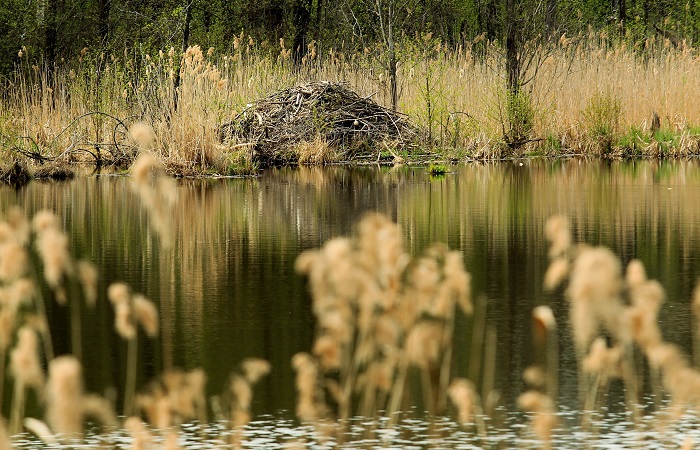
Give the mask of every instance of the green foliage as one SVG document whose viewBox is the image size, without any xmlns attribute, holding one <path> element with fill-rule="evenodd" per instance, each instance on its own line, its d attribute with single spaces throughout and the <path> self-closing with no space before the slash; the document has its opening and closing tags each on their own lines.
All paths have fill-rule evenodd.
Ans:
<svg viewBox="0 0 700 450">
<path fill-rule="evenodd" d="M 624 151 L 627 156 L 637 156 L 641 154 L 641 150 L 649 144 L 649 138 L 648 133 L 646 133 L 638 127 L 633 127 L 627 132 L 620 135 L 617 139 L 616 145 Z"/>
<path fill-rule="evenodd" d="M 549 134 L 546 139 L 546 146 L 547 148 L 552 150 L 557 153 L 561 152 L 563 148 L 563 144 L 560 138 L 557 136 L 553 134 Z"/>
<path fill-rule="evenodd" d="M 668 129 L 658 129 L 653 135 L 654 140 L 658 142 L 661 156 L 669 153 L 673 149 L 679 147 L 679 141 L 680 137 L 678 133 Z"/>
<path fill-rule="evenodd" d="M 446 165 L 442 164 L 435 163 L 431 163 L 428 168 L 428 173 L 432 176 L 438 176 L 446 174 L 448 170 Z"/>
<path fill-rule="evenodd" d="M 520 88 L 516 93 L 506 93 L 506 114 L 505 118 L 506 124 L 506 139 L 509 144 L 518 144 L 530 137 L 532 132 L 536 113 L 531 96 Z"/>
<path fill-rule="evenodd" d="M 588 101 L 587 105 L 581 114 L 584 127 L 590 136 L 599 140 L 603 143 L 609 146 L 613 137 L 618 130 L 621 117 L 621 103 L 619 99 L 609 94 L 597 93 Z"/>
</svg>

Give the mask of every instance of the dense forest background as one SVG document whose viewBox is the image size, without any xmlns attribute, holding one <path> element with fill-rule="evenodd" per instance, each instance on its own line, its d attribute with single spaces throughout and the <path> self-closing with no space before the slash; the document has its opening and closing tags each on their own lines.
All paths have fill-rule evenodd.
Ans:
<svg viewBox="0 0 700 450">
<path fill-rule="evenodd" d="M 235 39 L 242 31 L 262 49 L 279 50 L 279 40 L 284 39 L 295 60 L 301 60 L 312 41 L 320 55 L 330 49 L 363 50 L 377 44 L 394 44 L 429 33 L 449 46 L 456 47 L 482 37 L 491 42 L 511 43 L 514 47 L 521 43 L 585 34 L 591 30 L 634 43 L 659 35 L 677 44 L 684 42 L 690 46 L 700 38 L 700 9 L 697 0 L 445 0 L 206 0 L 5 0 L 0 5 L 0 75 L 10 75 L 24 54 L 34 63 L 48 66 L 70 60 L 86 48 L 93 53 L 150 52 L 173 47 L 179 52 L 191 43 L 222 52 L 233 50 Z"/>
</svg>

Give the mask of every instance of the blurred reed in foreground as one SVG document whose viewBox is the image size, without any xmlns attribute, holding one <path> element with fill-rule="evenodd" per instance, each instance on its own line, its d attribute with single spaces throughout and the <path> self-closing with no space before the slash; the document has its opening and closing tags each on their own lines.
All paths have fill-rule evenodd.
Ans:
<svg viewBox="0 0 700 450">
<path fill-rule="evenodd" d="M 155 305 L 123 283 L 112 284 L 106 292 L 95 292 L 97 269 L 85 262 L 75 262 L 59 217 L 44 211 L 30 220 L 13 208 L 0 224 L 0 339 L 2 382 L 12 381 L 9 409 L 9 436 L 16 436 L 23 428 L 56 449 L 86 444 L 96 434 L 107 442 L 114 433 L 128 434 L 131 448 L 180 448 L 193 420 L 200 424 L 196 446 L 235 448 L 247 446 L 246 428 L 252 418 L 253 387 L 272 369 L 268 362 L 252 357 L 235 367 L 219 396 L 206 398 L 207 375 L 200 369 L 185 370 L 168 367 L 151 380 L 140 384 L 136 376 L 140 346 L 149 338 L 165 352 L 166 340 L 160 331 L 171 325 L 158 315 Z M 463 254 L 436 243 L 415 259 L 406 252 L 401 228 L 382 215 L 365 215 L 352 237 L 331 239 L 320 248 L 301 254 L 295 268 L 308 277 L 317 327 L 313 346 L 290 361 L 296 373 L 297 409 L 301 437 L 287 438 L 289 447 L 314 445 L 319 439 L 340 446 L 360 446 L 374 442 L 397 445 L 391 432 L 414 414 L 425 415 L 433 444 L 440 447 L 452 437 L 442 425 L 446 416 L 454 417 L 463 438 L 487 447 L 499 433 L 493 407 L 483 400 L 496 386 L 484 389 L 480 382 L 457 372 L 454 353 L 456 321 L 476 322 L 479 308 L 472 305 L 469 273 L 464 269 Z M 616 379 L 623 385 L 630 428 L 658 433 L 651 439 L 692 447 L 692 437 L 678 435 L 674 428 L 680 418 L 700 407 L 700 373 L 678 347 L 665 341 L 657 320 L 665 293 L 658 282 L 648 279 L 641 261 L 633 260 L 625 267 L 609 249 L 573 243 L 567 219 L 555 216 L 546 224 L 545 235 L 551 244 L 544 284 L 556 300 L 561 294 L 568 303 L 569 317 L 555 317 L 553 309 L 543 304 L 532 311 L 536 362 L 522 374 L 528 388 L 516 401 L 530 425 L 521 431 L 526 447 L 556 448 L 558 440 L 572 432 L 559 413 L 559 344 L 563 322 L 569 322 L 579 365 L 580 427 L 590 441 L 596 439 L 598 417 L 605 414 L 606 397 Z M 81 308 L 109 298 L 114 308 L 115 332 L 125 340 L 123 407 L 116 409 L 115 400 L 86 392 L 83 374 L 93 369 L 82 364 L 79 316 L 69 312 L 72 355 L 54 356 L 41 288 L 63 308 Z M 156 198 L 171 186 L 158 160 L 146 155 L 134 167 L 134 181 Z M 3 423 L 0 429 L 0 444 L 12 445 Z M 656 405 L 641 404 L 645 391 L 659 401 Z M 693 311 L 700 311 L 700 286 L 694 292 Z M 168 237 L 168 230 L 152 227 L 160 240 Z M 361 432 L 351 432 L 359 419 L 365 424 Z M 39 405 L 26 418 L 28 401 Z M 153 209 L 147 201 L 148 214 L 164 214 Z M 473 352 L 470 363 L 482 356 Z"/>
</svg>

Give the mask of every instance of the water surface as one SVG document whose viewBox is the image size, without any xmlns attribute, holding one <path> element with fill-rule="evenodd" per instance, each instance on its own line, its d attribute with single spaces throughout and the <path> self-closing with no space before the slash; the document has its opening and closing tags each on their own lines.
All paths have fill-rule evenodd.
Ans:
<svg viewBox="0 0 700 450">
<path fill-rule="evenodd" d="M 114 331 L 112 310 L 104 294 L 109 283 L 122 280 L 157 303 L 168 327 L 157 341 L 140 340 L 140 386 L 170 364 L 187 369 L 203 367 L 207 373 L 209 395 L 220 393 L 239 361 L 252 356 L 269 359 L 274 369 L 255 391 L 254 413 L 287 417 L 294 408 L 294 374 L 289 364 L 293 353 L 310 350 L 314 325 L 305 280 L 294 272 L 294 261 L 303 250 L 317 247 L 330 238 L 351 234 L 356 221 L 366 212 L 383 212 L 401 225 L 409 253 L 417 256 L 432 242 L 443 242 L 463 252 L 466 269 L 472 274 L 472 292 L 487 305 L 487 327 L 497 354 L 494 379 L 486 384 L 501 391 L 501 404 L 510 408 L 523 389 L 522 370 L 533 361 L 530 312 L 539 304 L 551 305 L 559 322 L 561 338 L 561 404 L 576 407 L 575 362 L 566 324 L 566 304 L 561 292 L 545 293 L 541 282 L 548 263 L 544 224 L 551 215 L 562 214 L 571 219 L 574 240 L 611 247 L 624 263 L 636 257 L 645 263 L 649 277 L 658 279 L 666 289 L 667 299 L 660 316 L 666 339 L 691 349 L 689 301 L 700 273 L 700 166 L 697 161 L 645 161 L 616 163 L 569 160 L 553 161 L 528 160 L 520 162 L 460 165 L 444 177 L 430 177 L 422 167 L 322 167 L 270 169 L 257 178 L 177 181 L 177 203 L 169 217 L 174 228 L 174 246 L 166 249 L 150 227 L 152 217 L 144 211 L 128 177 L 107 175 L 83 177 L 69 182 L 33 182 L 18 190 L 0 189 L 0 209 L 19 204 L 29 215 L 44 208 L 57 212 L 69 234 L 73 256 L 93 261 L 99 269 L 102 297 L 94 311 L 84 311 L 83 349 L 87 390 L 98 392 L 123 385 L 126 347 Z M 472 320 L 461 316 L 456 333 L 457 358 L 453 374 L 483 381 L 484 373 L 470 365 Z M 49 312 L 57 354 L 71 350 L 66 310 L 52 303 Z"/>
</svg>

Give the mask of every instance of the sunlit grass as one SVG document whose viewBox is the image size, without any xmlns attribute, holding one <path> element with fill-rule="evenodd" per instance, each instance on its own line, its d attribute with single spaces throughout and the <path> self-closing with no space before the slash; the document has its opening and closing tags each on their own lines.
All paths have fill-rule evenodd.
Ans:
<svg viewBox="0 0 700 450">
<path fill-rule="evenodd" d="M 56 158 L 70 162 L 80 161 L 128 166 L 145 146 L 129 129 L 137 122 L 149 128 L 151 137 L 146 148 L 160 156 L 171 173 L 229 173 L 241 156 L 233 149 L 219 145 L 218 126 L 233 119 L 246 105 L 278 89 L 309 80 L 347 81 L 359 92 L 386 106 L 389 102 L 388 75 L 372 58 L 376 48 L 357 53 L 335 48 L 322 55 L 312 51 L 298 67 L 293 64 L 284 45 L 261 45 L 243 34 L 237 40 L 233 54 L 220 54 L 217 50 L 192 47 L 181 57 L 172 49 L 151 55 L 128 50 L 119 55 L 96 54 L 86 48 L 75 60 L 62 63 L 52 72 L 33 64 L 33 55 L 24 55 L 13 77 L 5 83 L 0 130 L 5 158 L 29 157 L 36 162 Z M 700 124 L 700 115 L 692 94 L 700 89 L 700 68 L 693 48 L 679 48 L 649 40 L 645 49 L 609 42 L 605 36 L 592 35 L 561 39 L 554 47 L 535 49 L 543 56 L 534 79 L 524 86 L 533 116 L 530 147 L 544 146 L 547 154 L 576 153 L 622 156 L 638 155 L 675 156 L 697 153 L 698 136 L 694 131 Z M 455 153 L 470 158 L 498 158 L 511 152 L 504 144 L 507 121 L 504 98 L 503 54 L 497 45 L 477 39 L 466 47 L 449 48 L 434 40 L 406 46 L 399 67 L 399 109 L 429 135 L 438 148 L 459 150 Z M 659 114 L 662 137 L 651 131 L 653 113 Z M 333 156 L 326 152 L 322 158 L 309 154 L 310 164 Z M 635 130 L 648 138 L 628 139 Z"/>
</svg>

